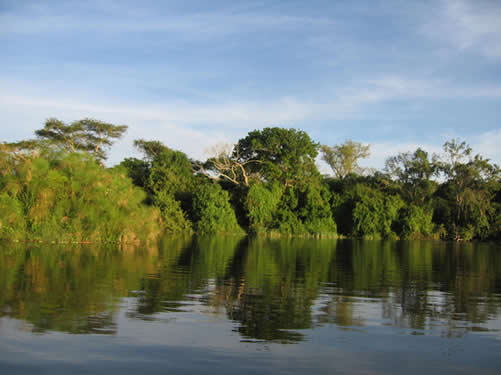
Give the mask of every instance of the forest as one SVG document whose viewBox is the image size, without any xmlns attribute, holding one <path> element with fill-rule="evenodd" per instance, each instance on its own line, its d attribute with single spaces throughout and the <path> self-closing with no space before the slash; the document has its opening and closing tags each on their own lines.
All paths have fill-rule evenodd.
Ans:
<svg viewBox="0 0 501 375">
<path fill-rule="evenodd" d="M 359 161 L 370 156 L 370 146 L 350 140 L 333 146 L 318 144 L 303 130 L 271 127 L 251 131 L 236 143 L 214 147 L 206 160 L 193 160 L 181 151 L 174 150 L 156 140 L 137 139 L 133 143 L 143 158 L 125 158 L 118 166 L 105 166 L 106 152 L 127 130 L 127 126 L 111 124 L 92 119 L 82 119 L 68 124 L 53 118 L 47 120 L 43 128 L 36 131 L 33 139 L 0 144 L 0 239 L 60 242 L 126 242 L 154 239 L 161 233 L 195 233 L 256 234 L 272 236 L 350 237 L 373 239 L 438 239 L 462 241 L 479 240 L 499 240 L 501 236 L 501 201 L 500 170 L 497 165 L 473 151 L 465 141 L 454 139 L 445 142 L 441 155 L 431 154 L 421 148 L 389 157 L 382 171 L 359 167 Z M 320 158 L 333 170 L 331 175 L 322 175 L 316 164 Z"/>
</svg>

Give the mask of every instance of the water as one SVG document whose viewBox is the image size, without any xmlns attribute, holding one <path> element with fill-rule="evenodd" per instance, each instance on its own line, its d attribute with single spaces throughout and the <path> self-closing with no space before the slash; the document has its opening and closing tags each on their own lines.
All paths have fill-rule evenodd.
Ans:
<svg viewBox="0 0 501 375">
<path fill-rule="evenodd" d="M 373 241 L 239 238 L 235 237 L 178 237 L 164 239 L 156 246 L 120 249 L 109 247 L 0 244 L 0 374 L 46 373 L 55 374 L 112 374 L 116 373 L 181 374 L 205 373 L 342 374 L 501 374 L 501 247 L 490 244 L 456 244 L 436 242 Z"/>
</svg>

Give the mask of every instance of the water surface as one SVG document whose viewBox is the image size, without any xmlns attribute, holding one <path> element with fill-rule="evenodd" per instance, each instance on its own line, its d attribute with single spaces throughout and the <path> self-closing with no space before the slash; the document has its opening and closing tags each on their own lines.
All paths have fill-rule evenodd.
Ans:
<svg viewBox="0 0 501 375">
<path fill-rule="evenodd" d="M 237 368 L 240 373 L 383 374 L 462 373 L 501 374 L 501 247 L 490 244 L 455 244 L 439 242 L 372 241 L 241 238 L 237 237 L 177 237 L 163 239 L 158 245 L 133 249 L 110 247 L 0 244 L 0 373 L 108 373 L 196 373 L 233 374 Z"/>
</svg>

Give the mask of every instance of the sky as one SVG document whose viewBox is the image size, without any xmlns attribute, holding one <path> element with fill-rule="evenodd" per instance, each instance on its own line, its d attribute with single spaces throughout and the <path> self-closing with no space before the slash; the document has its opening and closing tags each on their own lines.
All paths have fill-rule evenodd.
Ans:
<svg viewBox="0 0 501 375">
<path fill-rule="evenodd" d="M 214 145 L 235 142 L 252 130 L 275 126 L 305 130 L 315 142 L 332 146 L 349 139 L 371 145 L 371 156 L 363 165 L 381 169 L 387 157 L 420 148 L 439 153 L 444 142 L 453 138 L 467 141 L 475 151 L 501 165 L 501 0 L 379 0 L 240 1 L 236 0 L 164 1 L 93 0 L 83 1 L 49 0 L 0 0 L 0 111 L 3 119 L 0 128 L 0 142 L 32 138 L 48 118 L 54 117 L 67 122 L 88 118 L 129 126 L 128 133 L 110 149 L 108 165 L 113 165 L 126 157 L 139 156 L 132 146 L 133 139 L 158 140 L 197 159 L 205 159 Z"/>
</svg>

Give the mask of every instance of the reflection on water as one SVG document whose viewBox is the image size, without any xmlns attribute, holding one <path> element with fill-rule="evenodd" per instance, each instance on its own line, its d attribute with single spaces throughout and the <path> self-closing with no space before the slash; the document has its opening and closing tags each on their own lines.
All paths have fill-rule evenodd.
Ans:
<svg viewBox="0 0 501 375">
<path fill-rule="evenodd" d="M 470 332 L 496 333 L 501 326 L 501 254 L 498 247 L 484 244 L 450 244 L 439 242 L 370 241 L 248 238 L 224 237 L 178 237 L 164 239 L 155 247 L 136 249 L 96 248 L 92 247 L 66 248 L 42 245 L 3 244 L 0 253 L 0 312 L 3 316 L 25 321 L 33 332 L 59 331 L 71 333 L 115 334 L 121 328 L 117 321 L 118 312 L 124 309 L 128 319 L 172 322 L 168 316 L 192 314 L 227 320 L 243 341 L 295 343 L 306 339 L 305 333 L 319 327 L 331 325 L 348 329 L 376 326 L 402 330 L 403 334 L 460 337 Z"/>
</svg>

